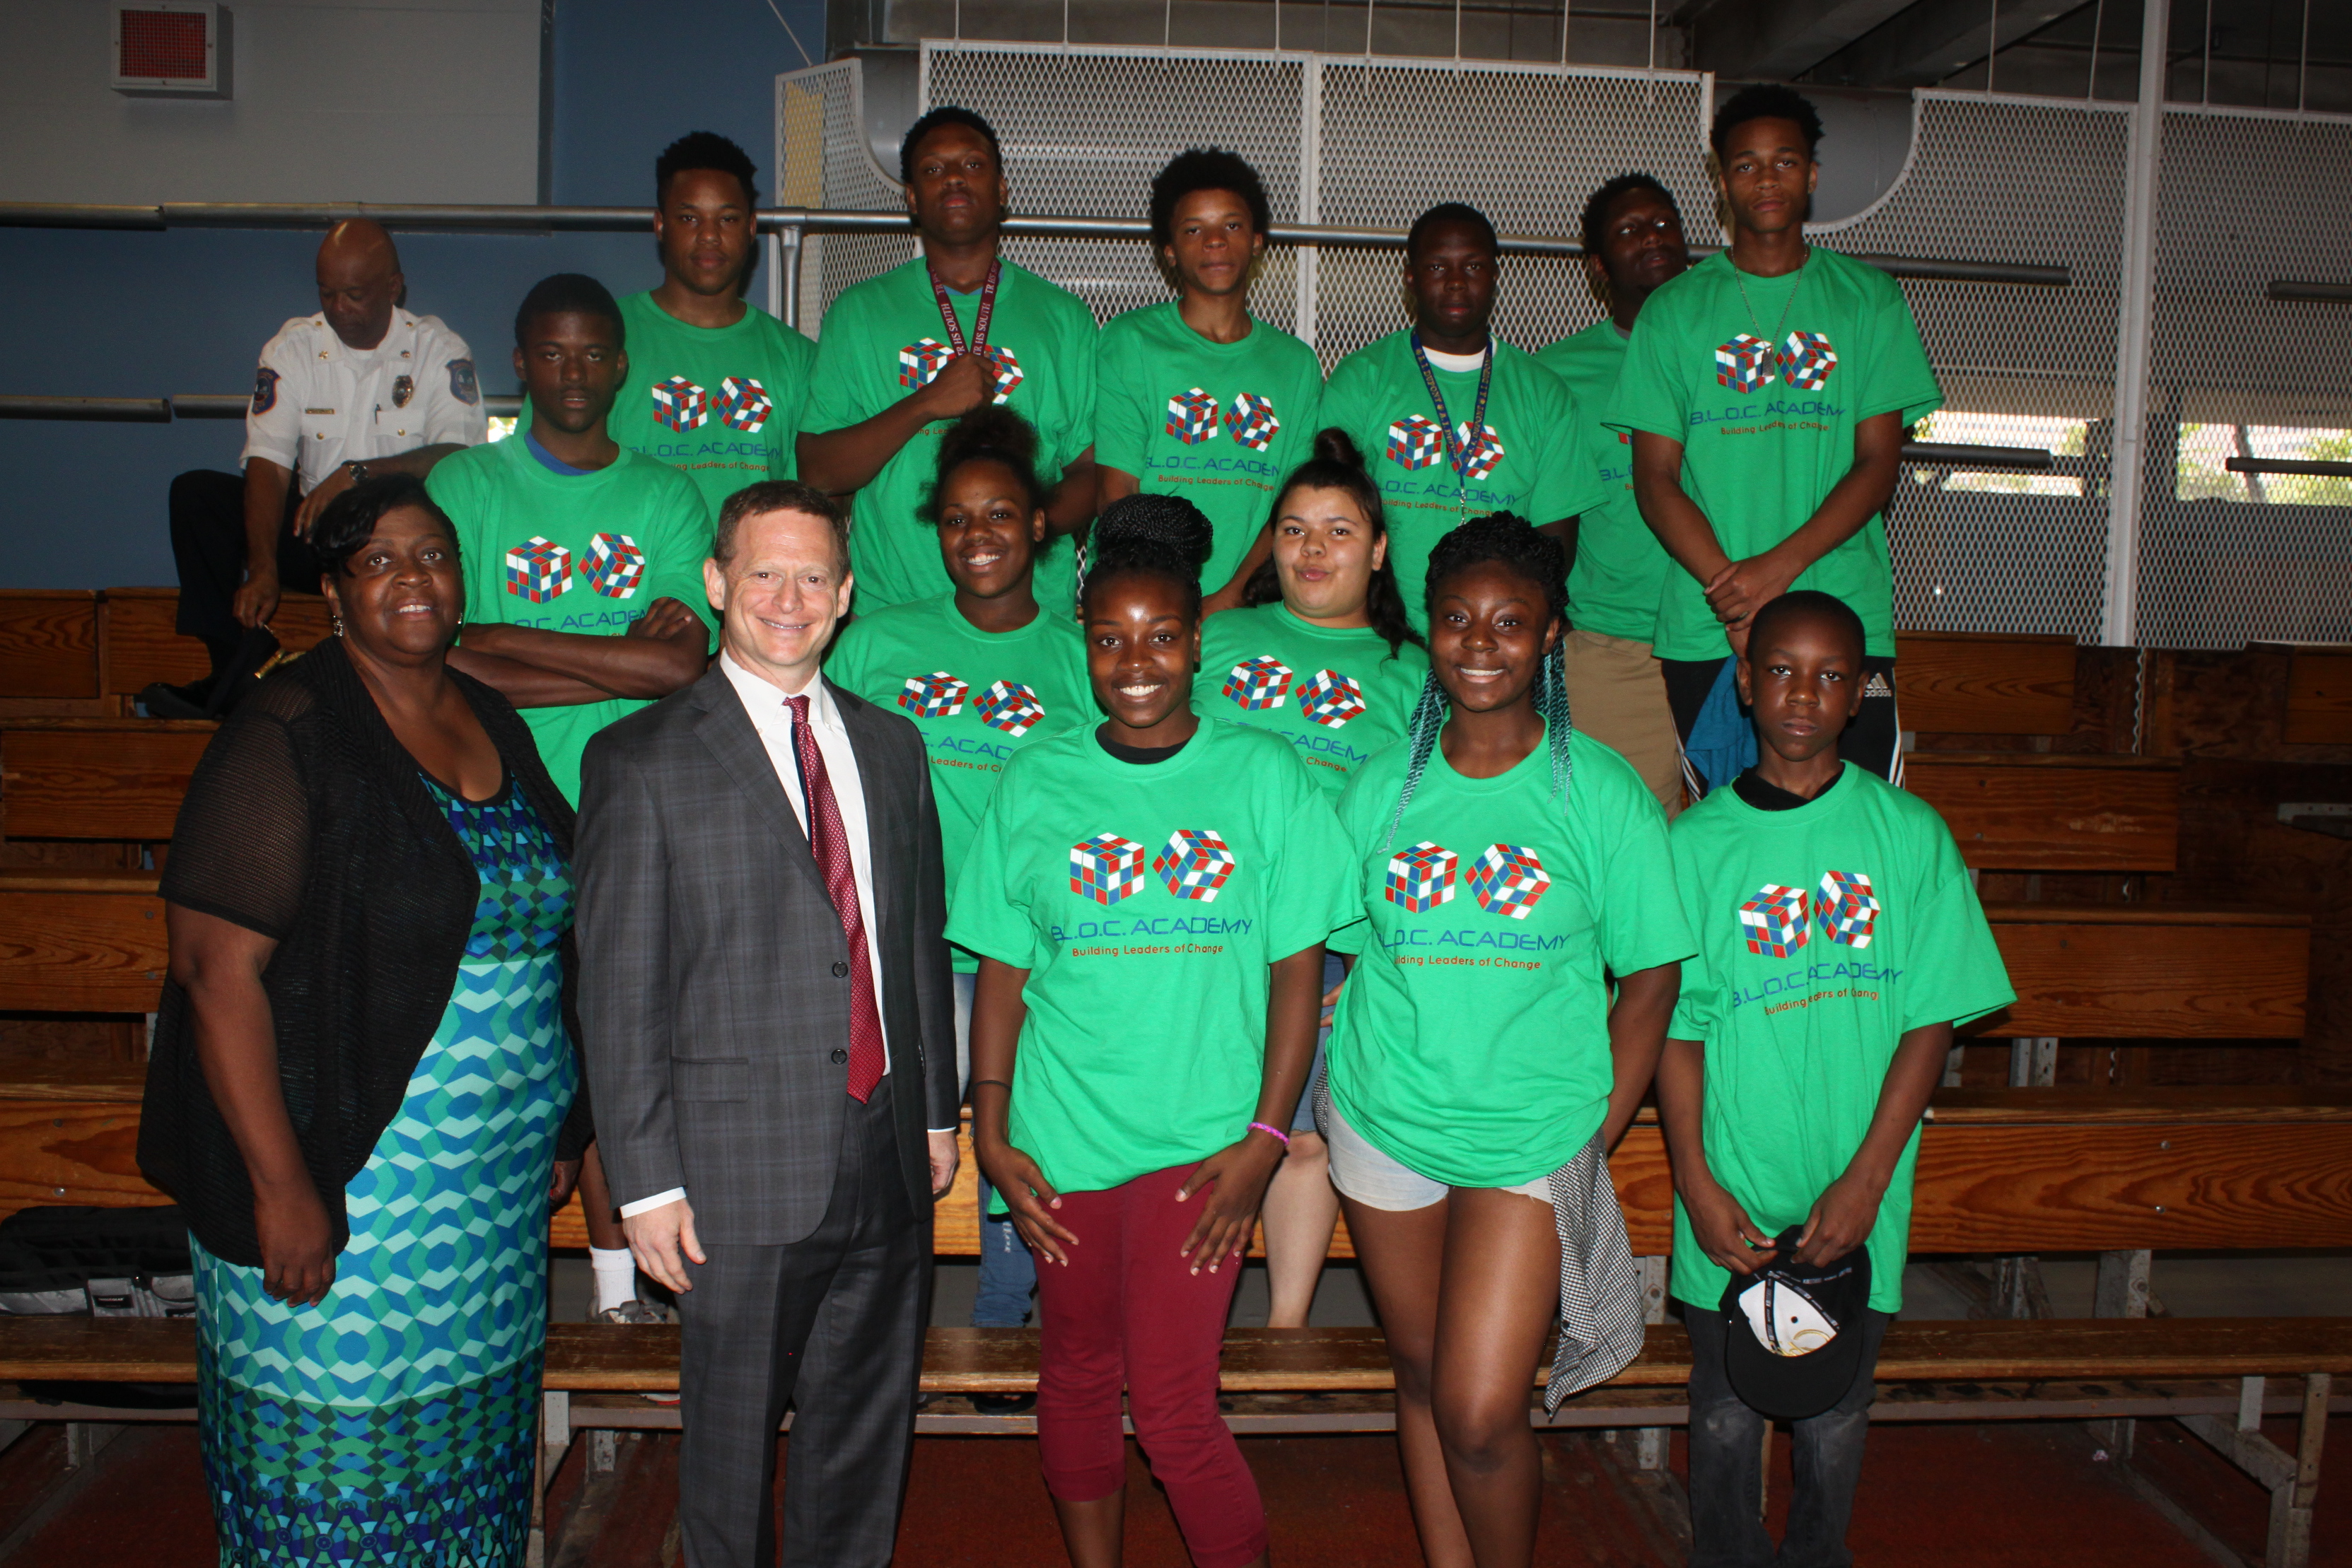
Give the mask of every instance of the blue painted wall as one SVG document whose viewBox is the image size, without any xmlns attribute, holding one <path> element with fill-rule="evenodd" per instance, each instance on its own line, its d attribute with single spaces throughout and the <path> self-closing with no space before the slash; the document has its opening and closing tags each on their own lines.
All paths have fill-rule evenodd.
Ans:
<svg viewBox="0 0 2352 1568">
<path fill-rule="evenodd" d="M 143 397 L 247 390 L 257 350 L 285 319 L 316 309 L 311 274 L 318 234 L 218 231 L 121 233 L 0 229 L 0 393 Z M 705 0 L 653 9 L 639 0 L 558 0 L 555 36 L 551 198 L 558 204 L 650 204 L 652 162 L 662 145 L 688 130 L 712 129 L 739 141 L 761 168 L 763 199 L 773 197 L 773 76 L 803 63 L 766 0 Z M 0 420 L 0 587 L 95 587 L 173 583 L 164 499 L 172 475 L 194 467 L 235 468 L 242 445 L 242 423 L 217 419 L 138 425 Z M 509 362 L 513 308 L 531 282 L 556 270 L 589 271 L 621 294 L 648 287 L 659 277 L 649 235 L 520 236 L 406 235 L 398 237 L 413 308 L 442 317 L 474 347 L 488 391 L 516 392 Z M 824 23 L 823 0 L 776 0 L 801 41 L 821 51 Z"/>
</svg>

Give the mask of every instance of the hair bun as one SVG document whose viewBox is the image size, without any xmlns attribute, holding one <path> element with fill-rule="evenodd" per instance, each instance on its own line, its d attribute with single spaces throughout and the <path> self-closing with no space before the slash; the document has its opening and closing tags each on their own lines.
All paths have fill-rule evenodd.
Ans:
<svg viewBox="0 0 2352 1568">
<path fill-rule="evenodd" d="M 1134 566 L 1160 571 L 1181 567 L 1195 580 L 1213 551 L 1214 537 L 1212 523 L 1195 505 L 1177 496 L 1157 493 L 1139 493 L 1120 499 L 1103 510 L 1093 525 L 1089 553 L 1092 575 Z"/>
<path fill-rule="evenodd" d="M 1319 430 L 1314 437 L 1311 449 L 1311 461 L 1364 468 L 1363 455 L 1345 429 L 1334 426 Z"/>
<path fill-rule="evenodd" d="M 938 471 L 943 475 L 970 456 L 982 454 L 1008 454 L 1018 458 L 1024 468 L 1034 464 L 1038 444 L 1037 430 L 1011 408 L 985 402 L 960 416 L 943 435 L 938 461 Z"/>
</svg>

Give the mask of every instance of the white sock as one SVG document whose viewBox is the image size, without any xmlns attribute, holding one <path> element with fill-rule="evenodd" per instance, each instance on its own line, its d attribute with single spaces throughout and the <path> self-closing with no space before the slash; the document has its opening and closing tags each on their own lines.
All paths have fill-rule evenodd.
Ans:
<svg viewBox="0 0 2352 1568">
<path fill-rule="evenodd" d="M 596 1310 L 602 1312 L 616 1308 L 635 1298 L 635 1267 L 633 1254 L 628 1249 L 604 1249 L 591 1246 L 588 1249 L 596 1288 Z"/>
</svg>

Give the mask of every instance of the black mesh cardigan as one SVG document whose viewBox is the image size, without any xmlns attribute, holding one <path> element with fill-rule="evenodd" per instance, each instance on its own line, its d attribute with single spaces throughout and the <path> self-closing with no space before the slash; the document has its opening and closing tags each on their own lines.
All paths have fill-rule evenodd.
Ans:
<svg viewBox="0 0 2352 1568">
<path fill-rule="evenodd" d="M 344 1191 L 394 1115 L 450 997 L 478 902 L 479 879 L 469 856 L 336 640 L 269 675 L 244 699 L 205 752 L 180 811 L 160 891 L 166 901 L 235 923 L 278 942 L 261 978 L 274 1014 L 281 1084 L 299 1146 L 329 1214 L 338 1253 L 350 1239 Z M 186 991 L 166 979 L 142 1109 L 137 1160 L 148 1180 L 179 1202 L 195 1236 L 214 1255 L 238 1265 L 261 1266 L 247 1168 L 214 1101 L 200 1065 Z M 488 731 L 506 768 L 569 856 L 575 813 L 547 774 L 529 728 L 498 693 L 453 669 L 449 674 Z M 576 1158 L 592 1136 L 584 1067 L 577 1097 L 558 1141 L 558 1158 Z M 577 1052 L 574 949 L 569 934 L 563 945 L 565 1023 Z"/>
</svg>

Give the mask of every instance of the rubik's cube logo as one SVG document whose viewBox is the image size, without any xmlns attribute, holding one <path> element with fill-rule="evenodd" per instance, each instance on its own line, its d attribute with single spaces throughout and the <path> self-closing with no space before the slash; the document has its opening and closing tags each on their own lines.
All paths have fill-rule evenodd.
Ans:
<svg viewBox="0 0 2352 1568">
<path fill-rule="evenodd" d="M 1262 711 L 1279 708 L 1287 697 L 1294 672 L 1272 655 L 1262 655 L 1234 665 L 1222 689 L 1222 694 L 1246 711 Z"/>
<path fill-rule="evenodd" d="M 722 382 L 718 405 L 723 423 L 730 429 L 743 433 L 759 433 L 773 412 L 773 402 L 757 379 L 728 377 Z"/>
<path fill-rule="evenodd" d="M 1874 922 L 1884 907 L 1872 893 L 1872 884 L 1867 873 L 1830 871 L 1824 873 L 1816 894 L 1815 913 L 1824 932 L 1833 943 L 1861 949 L 1870 946 L 1874 933 Z"/>
<path fill-rule="evenodd" d="M 1390 459 L 1409 471 L 1415 471 L 1432 466 L 1439 461 L 1444 444 L 1443 429 L 1433 420 L 1420 414 L 1411 414 L 1392 423 L 1389 431 L 1387 453 Z"/>
<path fill-rule="evenodd" d="M 712 402 L 705 389 L 681 376 L 674 376 L 654 385 L 651 390 L 654 421 L 665 428 L 681 434 L 700 427 L 708 421 Z"/>
<path fill-rule="evenodd" d="M 1466 457 L 1464 476 L 1470 480 L 1484 480 L 1492 474 L 1507 454 L 1499 434 L 1491 424 L 1482 424 L 1474 436 L 1467 422 L 1464 422 L 1457 432 Z"/>
<path fill-rule="evenodd" d="M 1269 398 L 1244 392 L 1236 395 L 1224 419 L 1225 427 L 1233 441 L 1252 450 L 1262 452 L 1267 449 L 1282 426 Z"/>
<path fill-rule="evenodd" d="M 999 405 L 1004 403 L 1025 379 L 1024 372 L 1013 352 L 1010 349 L 992 345 L 983 351 L 992 366 L 996 389 L 992 401 Z"/>
<path fill-rule="evenodd" d="M 998 680 L 978 700 L 977 710 L 983 722 L 1018 739 L 1045 717 L 1045 711 L 1034 691 L 1024 685 Z"/>
<path fill-rule="evenodd" d="M 1181 899 L 1213 902 L 1235 869 L 1236 860 L 1226 843 L 1215 831 L 1178 829 L 1151 864 L 1171 894 Z"/>
<path fill-rule="evenodd" d="M 1717 384 L 1742 393 L 1754 392 L 1773 379 L 1772 361 L 1774 357 L 1771 346 L 1764 340 L 1742 332 L 1715 350 Z"/>
<path fill-rule="evenodd" d="M 1145 885 L 1145 862 L 1147 852 L 1143 845 L 1106 831 L 1073 846 L 1070 852 L 1071 892 L 1107 907 L 1142 891 Z"/>
<path fill-rule="evenodd" d="M 912 390 L 926 386 L 940 373 L 953 356 L 953 351 L 949 346 L 932 339 L 923 338 L 900 349 L 897 354 L 899 367 L 898 382 L 901 387 Z"/>
<path fill-rule="evenodd" d="M 1359 685 L 1354 679 L 1329 669 L 1321 670 L 1295 688 L 1302 715 L 1313 722 L 1337 729 L 1368 711 Z"/>
<path fill-rule="evenodd" d="M 1552 884 L 1535 851 L 1508 843 L 1490 845 L 1476 862 L 1466 879 L 1475 898 L 1488 914 L 1523 921 Z"/>
<path fill-rule="evenodd" d="M 536 535 L 521 545 L 506 552 L 507 591 L 532 603 L 546 602 L 566 592 L 572 586 L 572 554 L 569 549 Z"/>
<path fill-rule="evenodd" d="M 1181 395 L 1171 397 L 1167 402 L 1165 432 L 1185 445 L 1198 444 L 1216 437 L 1219 422 L 1219 402 L 1201 387 L 1194 387 Z"/>
<path fill-rule="evenodd" d="M 1433 841 L 1423 841 L 1391 858 L 1386 870 L 1384 898 L 1410 913 L 1421 914 L 1451 901 L 1454 895 L 1459 856 Z"/>
<path fill-rule="evenodd" d="M 943 671 L 908 677 L 897 700 L 898 706 L 919 718 L 935 718 L 951 716 L 960 712 L 970 689 L 968 684 Z"/>
<path fill-rule="evenodd" d="M 1739 906 L 1738 917 L 1749 953 L 1784 958 L 1806 945 L 1809 936 L 1807 894 L 1802 889 L 1765 883 L 1755 896 Z"/>
<path fill-rule="evenodd" d="M 645 552 L 631 537 L 622 534 L 600 532 L 592 540 L 586 573 L 591 588 L 601 596 L 619 600 L 631 599 L 642 582 L 646 566 Z"/>
<path fill-rule="evenodd" d="M 1821 391 L 1838 362 L 1838 357 L 1826 335 L 1795 329 L 1789 334 L 1778 353 L 1778 364 L 1782 378 L 1790 387 L 1807 391 Z"/>
</svg>

